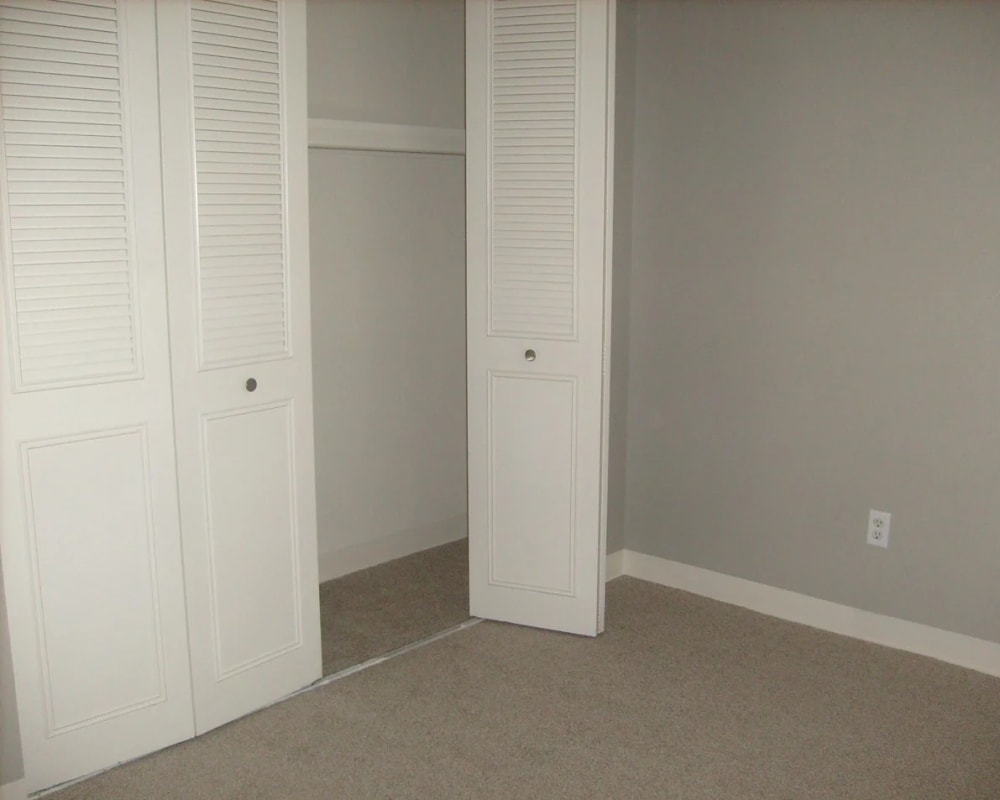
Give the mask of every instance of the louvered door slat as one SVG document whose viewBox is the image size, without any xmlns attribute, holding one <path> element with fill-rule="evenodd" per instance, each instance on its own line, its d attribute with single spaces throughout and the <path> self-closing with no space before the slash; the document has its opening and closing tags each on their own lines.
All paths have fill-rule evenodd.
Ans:
<svg viewBox="0 0 1000 800">
<path fill-rule="evenodd" d="M 94 31 L 108 34 L 108 38 L 98 39 L 100 41 L 117 41 L 117 6 L 113 3 L 109 3 L 107 8 L 94 6 L 89 9 L 74 9 L 72 4 L 58 0 L 38 0 L 33 3 L 26 0 L 11 0 L 5 4 L 3 16 L 5 20 L 32 24 L 41 29 L 58 28 L 75 39 L 77 35 Z"/>
<path fill-rule="evenodd" d="M 0 5 L 0 117 L 5 163 L 2 188 L 9 257 L 5 259 L 13 337 L 16 387 L 22 390 L 136 376 L 140 369 L 133 307 L 134 273 L 131 254 L 129 158 L 123 120 L 127 104 L 122 89 L 122 57 L 117 4 L 113 1 L 61 2 L 54 0 L 11 0 Z M 104 333 L 81 340 L 79 326 L 65 324 L 68 310 Z"/>
<path fill-rule="evenodd" d="M 282 140 L 278 46 L 279 9 L 276 1 L 230 4 L 213 0 L 194 0 L 191 11 L 191 46 L 193 69 L 199 237 L 199 282 L 201 317 L 201 366 L 212 367 L 287 355 L 287 289 L 284 234 L 284 201 L 281 177 Z M 265 324 L 247 311 L 264 307 L 273 318 Z"/>
<path fill-rule="evenodd" d="M 499 0 L 493 4 L 490 63 L 491 225 L 490 330 L 494 335 L 541 336 L 572 339 L 576 331 L 574 238 L 575 213 L 577 4 L 571 0 L 544 4 Z"/>
</svg>

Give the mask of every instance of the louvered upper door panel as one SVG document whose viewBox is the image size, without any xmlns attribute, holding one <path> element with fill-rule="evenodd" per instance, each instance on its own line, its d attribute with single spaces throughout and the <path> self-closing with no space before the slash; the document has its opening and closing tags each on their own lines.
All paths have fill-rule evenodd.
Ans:
<svg viewBox="0 0 1000 800">
<path fill-rule="evenodd" d="M 276 0 L 242 0 L 238 3 L 195 0 L 191 6 L 191 40 L 197 180 L 201 368 L 215 368 L 289 355 L 287 270 L 285 240 L 285 207 L 282 177 L 283 153 L 279 58 L 279 9 Z"/>
<path fill-rule="evenodd" d="M 121 13 L 115 0 L 4 0 L 0 5 L 0 120 L 3 154 L 2 183 L 4 264 L 15 391 L 137 377 L 141 370 L 135 303 L 135 273 L 130 196 L 132 188 L 127 130 L 128 92 L 124 78 L 126 57 Z"/>
<path fill-rule="evenodd" d="M 577 332 L 575 226 L 576 215 L 577 45 L 578 7 L 575 0 L 540 2 L 533 0 L 496 0 L 493 4 L 490 39 L 490 91 L 489 147 L 491 152 L 490 225 L 490 334 L 572 339 Z"/>
</svg>

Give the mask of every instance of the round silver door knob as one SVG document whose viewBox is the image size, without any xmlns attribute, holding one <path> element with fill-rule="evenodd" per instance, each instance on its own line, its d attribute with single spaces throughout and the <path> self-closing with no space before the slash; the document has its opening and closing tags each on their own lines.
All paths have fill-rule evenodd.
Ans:
<svg viewBox="0 0 1000 800">
<path fill-rule="evenodd" d="M 251 377 L 245 382 L 245 387 L 248 392 L 253 392 L 257 387 L 257 380 Z"/>
<path fill-rule="evenodd" d="M 530 362 L 536 360 L 536 352 L 532 349 L 527 349 L 524 354 L 525 360 Z"/>
</svg>

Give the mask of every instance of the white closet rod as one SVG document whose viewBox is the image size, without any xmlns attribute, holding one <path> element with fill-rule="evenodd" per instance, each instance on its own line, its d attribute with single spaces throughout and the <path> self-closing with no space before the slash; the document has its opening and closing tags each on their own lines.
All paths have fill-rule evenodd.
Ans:
<svg viewBox="0 0 1000 800">
<path fill-rule="evenodd" d="M 316 118 L 310 118 L 309 123 L 309 148 L 317 148 L 458 155 L 465 155 L 465 130 L 460 129 L 362 122 Z"/>
</svg>

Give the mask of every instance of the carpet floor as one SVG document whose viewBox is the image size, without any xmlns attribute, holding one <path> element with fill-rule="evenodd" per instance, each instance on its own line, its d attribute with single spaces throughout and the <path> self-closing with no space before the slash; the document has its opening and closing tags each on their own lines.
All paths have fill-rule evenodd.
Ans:
<svg viewBox="0 0 1000 800">
<path fill-rule="evenodd" d="M 629 578 L 619 578 L 608 586 L 607 632 L 595 640 L 485 622 L 255 714 L 199 738 L 116 769 L 52 795 L 53 800 L 316 798 L 654 798 L 665 800 L 996 800 L 1000 795 L 1000 680 L 924 658 L 845 638 Z"/>
<path fill-rule="evenodd" d="M 468 559 L 468 541 L 463 539 L 347 575 L 321 584 L 320 593 L 323 663 L 323 674 L 328 675 L 386 653 L 454 626 L 469 618 Z"/>
</svg>

